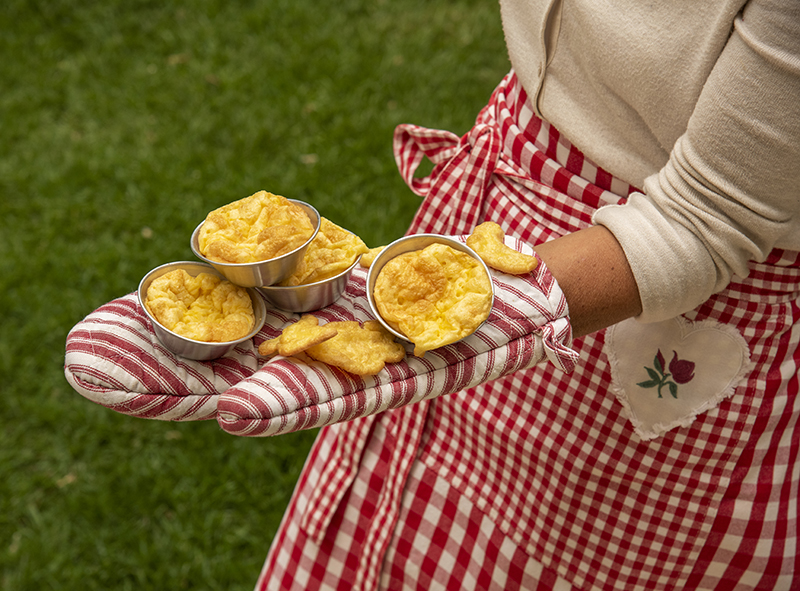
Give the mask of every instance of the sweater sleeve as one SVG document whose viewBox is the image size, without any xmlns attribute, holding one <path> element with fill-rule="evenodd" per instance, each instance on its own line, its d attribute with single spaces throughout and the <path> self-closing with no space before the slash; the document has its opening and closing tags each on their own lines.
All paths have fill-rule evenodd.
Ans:
<svg viewBox="0 0 800 591">
<path fill-rule="evenodd" d="M 800 3 L 789 0 L 752 0 L 735 22 L 733 32 L 705 85 L 684 134 L 678 139 L 664 168 L 644 181 L 643 194 L 634 194 L 625 205 L 601 207 L 593 219 L 613 232 L 629 259 L 643 302 L 642 321 L 658 321 L 690 310 L 727 286 L 733 275 L 746 277 L 749 261 L 763 261 L 773 247 L 800 249 L 800 26 Z"/>
</svg>

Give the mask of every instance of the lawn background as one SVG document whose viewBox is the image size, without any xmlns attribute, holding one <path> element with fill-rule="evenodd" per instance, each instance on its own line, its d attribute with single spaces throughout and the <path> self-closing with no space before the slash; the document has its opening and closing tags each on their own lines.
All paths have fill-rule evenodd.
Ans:
<svg viewBox="0 0 800 591">
<path fill-rule="evenodd" d="M 193 258 L 187 239 L 209 210 L 262 189 L 311 202 L 323 215 L 359 234 L 372 247 L 402 236 L 419 202 L 398 175 L 390 146 L 394 126 L 405 122 L 465 133 L 508 67 L 496 0 L 337 0 L 176 1 L 134 0 L 4 0 L 0 5 L 0 406 L 0 587 L 4 590 L 251 589 L 314 435 L 313 431 L 266 439 L 237 438 L 223 433 L 215 422 L 168 423 L 127 418 L 92 404 L 70 389 L 63 376 L 64 343 L 68 330 L 99 305 L 133 291 L 146 271 L 167 261 Z"/>
</svg>

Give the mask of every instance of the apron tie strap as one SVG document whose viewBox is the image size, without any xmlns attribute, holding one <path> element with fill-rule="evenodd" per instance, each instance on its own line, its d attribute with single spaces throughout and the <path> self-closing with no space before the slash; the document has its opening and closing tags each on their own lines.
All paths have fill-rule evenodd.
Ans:
<svg viewBox="0 0 800 591">
<path fill-rule="evenodd" d="M 493 127 L 485 123 L 478 123 L 461 138 L 448 131 L 430 129 L 409 124 L 399 125 L 394 133 L 394 152 L 398 168 L 402 177 L 415 194 L 425 197 L 426 202 L 437 204 L 439 208 L 434 217 L 447 220 L 446 228 L 436 223 L 436 232 L 443 234 L 468 234 L 479 222 L 488 186 L 497 166 L 501 148 L 501 141 Z M 414 175 L 424 155 L 435 165 L 432 172 L 425 178 L 415 178 Z M 433 231 L 432 220 L 415 219 L 412 225 L 419 232 Z M 428 212 L 422 211 L 417 215 L 428 216 Z"/>
</svg>

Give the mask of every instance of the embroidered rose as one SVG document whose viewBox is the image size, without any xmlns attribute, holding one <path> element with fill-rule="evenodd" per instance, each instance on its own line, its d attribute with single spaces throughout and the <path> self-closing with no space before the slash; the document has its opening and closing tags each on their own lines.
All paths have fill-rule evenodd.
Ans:
<svg viewBox="0 0 800 591">
<path fill-rule="evenodd" d="M 672 379 L 678 384 L 686 384 L 694 378 L 694 373 L 695 363 L 687 360 L 680 360 L 674 350 L 673 353 L 673 357 L 669 365 L 669 370 L 672 375 Z"/>
<path fill-rule="evenodd" d="M 672 397 L 677 399 L 678 395 L 678 385 L 690 382 L 694 377 L 695 362 L 683 360 L 678 357 L 677 352 L 673 350 L 673 357 L 668 366 L 668 371 L 665 371 L 665 359 L 659 348 L 654 358 L 653 368 L 645 366 L 647 372 L 650 379 L 646 381 L 637 383 L 637 385 L 643 388 L 657 388 L 658 397 L 662 399 L 662 390 L 665 386 L 669 391 Z"/>
</svg>

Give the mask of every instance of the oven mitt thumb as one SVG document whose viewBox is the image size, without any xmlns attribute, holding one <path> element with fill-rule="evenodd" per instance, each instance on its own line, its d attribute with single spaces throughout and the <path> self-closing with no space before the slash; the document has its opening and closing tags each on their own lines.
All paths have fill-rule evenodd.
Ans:
<svg viewBox="0 0 800 591">
<path fill-rule="evenodd" d="M 533 272 L 518 276 L 492 271 L 495 299 L 490 316 L 477 331 L 459 342 L 426 352 L 423 357 L 414 357 L 410 343 L 404 360 L 388 364 L 376 375 L 359 376 L 308 358 L 274 356 L 251 375 L 232 386 L 219 396 L 217 403 L 217 421 L 226 432 L 242 436 L 270 436 L 347 421 L 462 390 L 532 366 L 546 359 L 564 371 L 571 371 L 578 355 L 569 348 L 572 334 L 566 301 L 562 291 L 541 260 Z M 366 293 L 366 269 L 356 268 L 346 292 L 335 304 L 313 314 L 321 325 L 336 320 L 357 320 L 361 322 L 371 319 Z M 517 250 L 531 250 L 517 241 L 508 239 Z M 299 314 L 287 318 L 289 324 L 299 320 Z"/>
<path fill-rule="evenodd" d="M 70 385 L 80 394 L 91 401 L 120 413 L 140 418 L 176 421 L 189 421 L 216 418 L 217 400 L 221 392 L 253 374 L 262 365 L 253 339 L 243 342 L 223 357 L 212 361 L 195 361 L 179 357 L 164 347 L 155 336 L 151 323 L 140 304 L 136 293 L 131 293 L 101 306 L 73 327 L 66 338 L 65 375 Z M 281 316 L 273 322 L 284 321 Z"/>
</svg>

